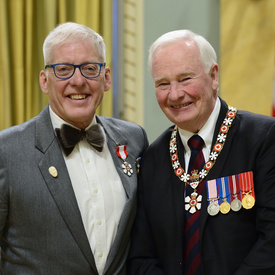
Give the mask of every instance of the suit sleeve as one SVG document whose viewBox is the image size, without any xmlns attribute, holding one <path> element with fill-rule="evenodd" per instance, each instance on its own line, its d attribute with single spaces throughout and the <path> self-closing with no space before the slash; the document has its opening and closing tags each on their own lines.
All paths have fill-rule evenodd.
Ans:
<svg viewBox="0 0 275 275">
<path fill-rule="evenodd" d="M 164 271 L 161 269 L 158 258 L 156 248 L 154 243 L 154 239 L 150 226 L 150 222 L 147 217 L 146 213 L 144 187 L 144 182 L 141 174 L 139 178 L 138 191 L 138 205 L 136 217 L 133 228 L 132 232 L 132 236 L 131 247 L 129 257 L 127 274 L 132 275 L 164 275 Z"/>
<path fill-rule="evenodd" d="M 2 158 L 2 154 L 0 152 L 0 237 L 2 237 L 3 231 L 6 223 L 8 212 L 8 197 L 9 191 L 7 181 L 7 175 L 5 166 Z"/>
<path fill-rule="evenodd" d="M 275 262 L 274 258 L 275 250 L 275 126 L 273 122 L 271 127 L 267 129 L 258 153 L 256 153 L 254 176 L 254 185 L 256 197 L 256 203 L 254 207 L 256 207 L 256 211 L 255 224 L 258 238 L 247 256 L 243 261 L 241 265 L 234 274 L 239 275 L 247 274 L 245 275 L 268 274 L 275 274 Z"/>
</svg>

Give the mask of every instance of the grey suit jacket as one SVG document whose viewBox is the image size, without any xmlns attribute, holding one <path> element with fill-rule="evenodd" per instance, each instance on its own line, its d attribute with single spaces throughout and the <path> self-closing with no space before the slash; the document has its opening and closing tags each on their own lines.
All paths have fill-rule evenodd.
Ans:
<svg viewBox="0 0 275 275">
<path fill-rule="evenodd" d="M 97 274 L 94 258 L 85 232 L 80 213 L 65 162 L 51 123 L 48 105 L 38 116 L 23 124 L 9 128 L 0 132 L 0 224 L 1 266 L 2 274 L 15 274 L 76 275 Z M 136 197 L 137 177 L 135 161 L 142 153 L 147 146 L 148 142 L 145 132 L 140 126 L 111 118 L 103 117 L 97 117 L 97 121 L 103 126 L 108 139 L 107 143 L 127 195 L 127 200 L 121 218 L 116 237 L 110 251 L 104 271 L 104 275 L 125 274 L 125 264 L 129 247 L 129 236 L 136 209 Z M 121 166 L 122 161 L 116 154 L 116 144 L 127 145 L 128 156 L 127 161 L 133 166 L 134 174 L 130 177 L 123 173 Z M 48 172 L 51 166 L 55 167 L 58 173 L 58 177 L 54 177 Z"/>
</svg>

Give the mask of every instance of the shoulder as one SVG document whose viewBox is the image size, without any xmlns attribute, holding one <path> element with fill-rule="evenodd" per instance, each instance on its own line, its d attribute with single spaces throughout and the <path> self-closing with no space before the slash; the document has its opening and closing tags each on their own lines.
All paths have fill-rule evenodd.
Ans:
<svg viewBox="0 0 275 275">
<path fill-rule="evenodd" d="M 232 127 L 233 128 L 237 129 L 237 133 L 242 133 L 245 135 L 249 134 L 254 137 L 255 137 L 255 135 L 259 134 L 265 131 L 269 128 L 271 129 L 274 127 L 275 123 L 275 118 L 273 117 L 255 113 L 244 110 L 238 110 L 237 108 L 237 111 L 235 119 L 233 122 Z M 228 109 L 228 105 L 225 101 L 221 99 L 221 108 L 217 125 L 218 127 L 224 118 Z"/>
<path fill-rule="evenodd" d="M 15 138 L 17 139 L 21 139 L 26 135 L 30 134 L 30 132 L 34 132 L 30 130 L 35 127 L 35 122 L 36 118 L 32 118 L 32 119 L 23 123 L 18 125 L 12 126 L 1 131 L 0 132 L 0 140 L 4 140 L 11 141 L 9 140 Z"/>
<path fill-rule="evenodd" d="M 231 129 L 228 134 L 228 138 L 230 141 L 231 137 L 234 145 L 238 146 L 241 144 L 243 148 L 247 148 L 250 153 L 254 152 L 258 152 L 268 150 L 274 150 L 275 148 L 274 138 L 275 134 L 275 118 L 273 117 L 263 115 L 241 110 L 238 110 L 235 119 L 232 124 Z"/>
<path fill-rule="evenodd" d="M 97 122 L 101 124 L 103 127 L 105 132 L 109 138 L 109 139 L 114 141 L 116 143 L 126 142 L 130 147 L 130 145 L 134 148 L 138 148 L 142 151 L 144 151 L 148 146 L 148 140 L 147 135 L 145 131 L 141 126 L 134 123 L 129 122 L 114 118 L 108 117 L 106 117 L 96 116 Z"/>
<path fill-rule="evenodd" d="M 239 122 L 241 129 L 249 130 L 249 131 L 257 133 L 266 131 L 270 128 L 273 128 L 275 125 L 275 119 L 274 117 L 258 114 L 242 110 L 238 110 L 237 113 L 236 117 Z"/>
<path fill-rule="evenodd" d="M 248 119 L 246 120 L 257 122 L 255 121 L 260 120 L 269 123 L 273 123 L 275 122 L 275 118 L 273 117 L 264 115 L 251 112 L 243 110 L 237 110 L 237 116 L 241 117 L 239 118 Z"/>
<path fill-rule="evenodd" d="M 153 141 L 150 147 L 154 148 L 158 148 L 159 146 L 163 146 L 163 144 L 167 144 L 167 146 L 169 146 L 169 142 L 171 137 L 172 132 L 175 126 L 173 126 L 175 125 L 171 126 L 164 131 L 159 137 L 157 137 L 155 141 Z"/>
<path fill-rule="evenodd" d="M 20 148 L 24 145 L 29 144 L 35 144 L 36 134 L 39 131 L 41 131 L 41 136 L 45 136 L 49 135 L 49 131 L 52 127 L 47 105 L 38 115 L 23 123 L 5 129 L 0 132 L 0 147 L 6 149 L 10 146 L 16 150 L 16 148 Z"/>
<path fill-rule="evenodd" d="M 30 152 L 30 148 L 33 148 L 35 141 L 35 126 L 34 119 L 26 122 L 15 126 L 10 127 L 1 131 L 0 132 L 0 153 L 2 161 L 16 157 L 23 152 Z"/>
<path fill-rule="evenodd" d="M 106 131 L 118 132 L 121 134 L 127 135 L 128 137 L 134 134 L 138 134 L 145 135 L 145 130 L 140 125 L 130 122 L 114 118 L 110 117 L 98 116 L 96 116 L 98 122 L 103 126 Z"/>
<path fill-rule="evenodd" d="M 35 131 L 36 123 L 38 122 L 44 124 L 47 122 L 47 125 L 51 124 L 50 120 L 49 111 L 48 104 L 38 115 L 25 122 L 24 123 L 9 127 L 0 131 L 0 140 L 13 138 L 20 138 L 18 139 L 25 137 L 25 135 L 29 135 L 34 133 Z"/>
<path fill-rule="evenodd" d="M 159 159 L 168 154 L 169 154 L 169 145 L 172 132 L 174 128 L 174 125 L 167 129 L 154 141 L 150 144 L 146 151 L 144 155 L 144 158 L 154 158 Z"/>
<path fill-rule="evenodd" d="M 139 128 L 142 127 L 137 124 L 130 122 L 115 118 L 103 116 L 96 116 L 97 120 L 105 126 L 106 125 L 113 127 L 124 128 Z"/>
</svg>

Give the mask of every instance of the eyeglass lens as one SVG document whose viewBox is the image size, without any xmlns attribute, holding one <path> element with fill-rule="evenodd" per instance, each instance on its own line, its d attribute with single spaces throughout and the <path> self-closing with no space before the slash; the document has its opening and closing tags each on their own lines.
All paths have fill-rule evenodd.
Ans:
<svg viewBox="0 0 275 275">
<path fill-rule="evenodd" d="M 86 77 L 91 78 L 96 77 L 99 75 L 101 68 L 102 67 L 98 64 L 88 63 L 90 64 L 83 64 L 80 68 L 81 73 Z M 75 68 L 73 65 L 67 64 L 60 64 L 55 66 L 55 72 L 57 77 L 63 78 L 67 78 L 71 77 L 74 73 Z"/>
</svg>

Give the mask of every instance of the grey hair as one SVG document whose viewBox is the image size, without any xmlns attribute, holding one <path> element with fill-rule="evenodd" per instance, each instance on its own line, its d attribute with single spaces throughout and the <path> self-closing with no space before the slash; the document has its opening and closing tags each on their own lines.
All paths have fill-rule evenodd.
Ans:
<svg viewBox="0 0 275 275">
<path fill-rule="evenodd" d="M 55 46 L 77 41 L 83 41 L 81 40 L 89 41 L 96 47 L 101 62 L 106 62 L 106 46 L 102 37 L 97 33 L 95 31 L 84 25 L 72 22 L 65 22 L 67 23 L 60 24 L 54 29 L 50 32 L 44 41 L 43 46 L 43 53 L 45 66 L 49 61 L 50 63 L 51 56 Z"/>
<path fill-rule="evenodd" d="M 199 49 L 201 57 L 202 62 L 204 66 L 206 72 L 209 72 L 213 64 L 217 63 L 217 56 L 215 51 L 211 44 L 202 36 L 195 33 L 189 30 L 175 30 L 177 31 L 172 31 L 164 34 L 157 39 L 151 46 L 149 50 L 148 64 L 149 66 L 150 71 L 152 74 L 152 64 L 154 55 L 161 47 L 174 42 L 181 40 L 187 40 L 194 41 L 197 45 Z"/>
</svg>

